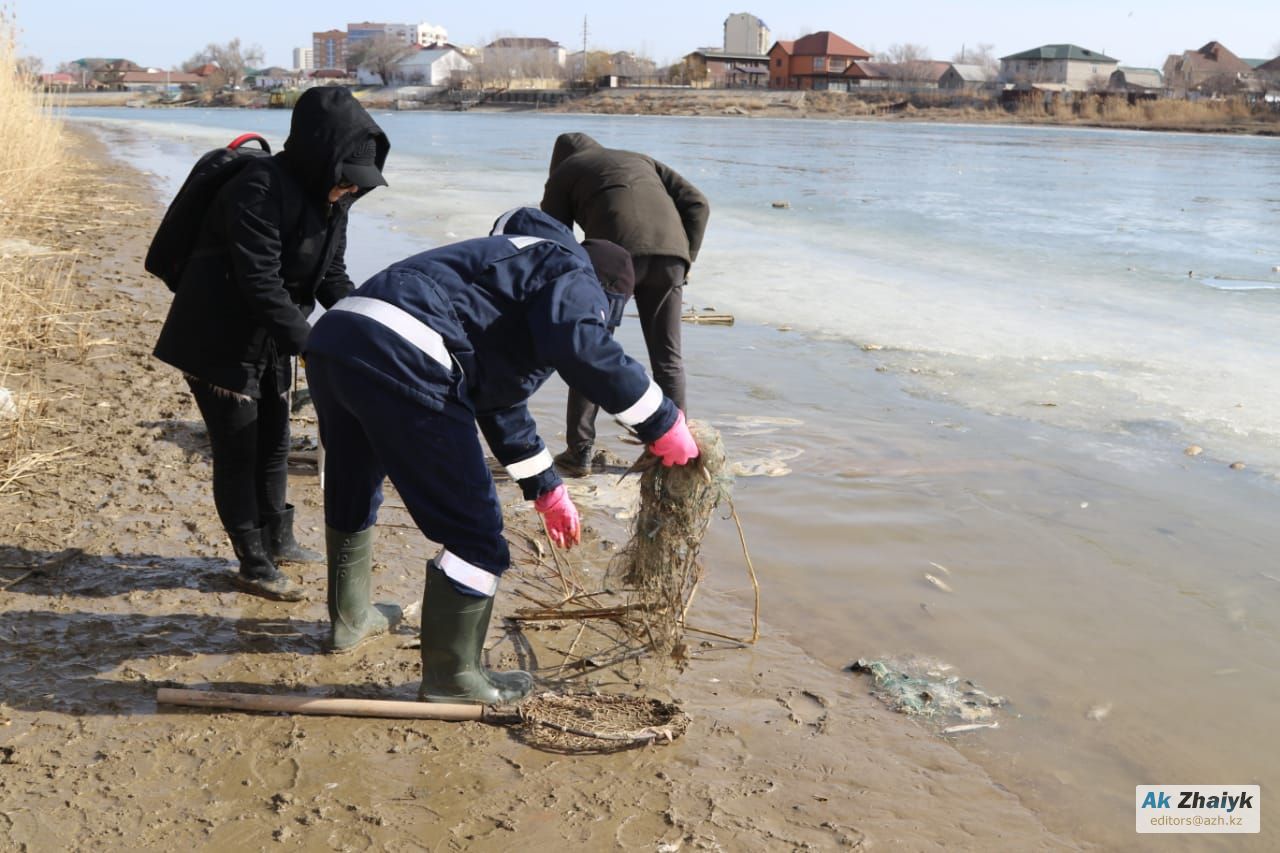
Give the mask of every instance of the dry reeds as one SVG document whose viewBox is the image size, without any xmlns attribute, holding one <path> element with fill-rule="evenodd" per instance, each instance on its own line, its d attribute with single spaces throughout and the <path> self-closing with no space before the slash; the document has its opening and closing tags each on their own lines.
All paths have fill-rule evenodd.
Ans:
<svg viewBox="0 0 1280 853">
<path fill-rule="evenodd" d="M 688 465 L 670 467 L 654 464 L 643 473 L 640 485 L 640 506 L 634 522 L 632 538 L 610 568 L 630 593 L 633 614 L 640 616 L 651 647 L 659 653 L 668 653 L 681 637 L 686 614 L 703 574 L 699 557 L 702 541 L 716 507 L 729 496 L 732 480 L 725 463 L 725 451 L 717 430 L 694 421 L 689 425 L 699 449 L 699 457 Z"/>
<path fill-rule="evenodd" d="M 56 351 L 64 330 L 70 296 L 72 262 L 65 253 L 47 245 L 51 231 L 51 203 L 63 188 L 64 146 L 61 117 L 50 98 L 38 90 L 37 82 L 22 70 L 15 51 L 15 23 L 10 15 L 0 11 L 0 494 L 9 491 L 66 451 L 37 451 L 30 440 L 35 426 L 43 415 L 44 402 L 31 368 L 36 355 Z"/>
</svg>

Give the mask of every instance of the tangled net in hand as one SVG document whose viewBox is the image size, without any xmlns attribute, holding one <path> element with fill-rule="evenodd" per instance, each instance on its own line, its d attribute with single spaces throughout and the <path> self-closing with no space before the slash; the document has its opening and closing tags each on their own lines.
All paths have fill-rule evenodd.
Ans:
<svg viewBox="0 0 1280 853">
<path fill-rule="evenodd" d="M 633 526 L 631 539 L 615 560 L 610 571 L 629 592 L 629 612 L 638 618 L 652 648 L 661 655 L 670 653 L 681 637 L 684 617 L 702 574 L 699 552 L 714 509 L 730 496 L 732 480 L 726 465 L 724 447 L 717 429 L 693 420 L 688 424 L 701 454 L 687 465 L 664 467 L 653 457 L 638 464 L 645 468 L 640 485 L 640 507 Z"/>
</svg>

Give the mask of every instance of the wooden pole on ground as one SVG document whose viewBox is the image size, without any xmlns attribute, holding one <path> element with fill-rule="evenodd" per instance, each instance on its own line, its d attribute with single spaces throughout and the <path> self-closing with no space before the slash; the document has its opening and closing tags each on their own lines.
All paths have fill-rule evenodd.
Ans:
<svg viewBox="0 0 1280 853">
<path fill-rule="evenodd" d="M 432 703 L 384 700 L 309 697 L 305 696 L 256 694 L 171 688 L 159 688 L 156 699 L 158 704 L 166 704 L 245 711 L 276 712 L 329 716 L 347 716 L 410 719 L 432 719 L 452 721 L 495 721 L 506 717 L 483 705 Z"/>
</svg>

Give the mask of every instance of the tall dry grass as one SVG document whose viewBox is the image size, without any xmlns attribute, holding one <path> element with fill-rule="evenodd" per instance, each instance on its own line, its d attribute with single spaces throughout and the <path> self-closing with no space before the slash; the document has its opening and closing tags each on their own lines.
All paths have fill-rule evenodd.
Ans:
<svg viewBox="0 0 1280 853">
<path fill-rule="evenodd" d="M 1090 94 L 1081 94 L 1070 100 L 1058 99 L 1048 102 L 1040 98 L 1025 98 L 1011 110 L 1014 115 L 1023 119 L 1045 119 L 1069 123 L 1078 122 L 1139 128 L 1197 129 L 1223 127 L 1249 122 L 1276 121 L 1275 115 L 1266 110 L 1252 108 L 1244 99 L 1237 97 L 1215 100 L 1160 99 L 1130 103 L 1123 96 Z"/>
<path fill-rule="evenodd" d="M 61 116 L 56 103 L 38 89 L 36 82 L 20 71 L 16 49 L 16 25 L 11 15 L 0 9 L 0 495 L 13 490 L 63 451 L 36 450 L 33 438 L 47 407 L 37 366 L 42 356 L 58 350 L 66 340 L 74 257 L 54 244 L 61 205 L 57 203 L 67 181 L 65 146 Z"/>
</svg>

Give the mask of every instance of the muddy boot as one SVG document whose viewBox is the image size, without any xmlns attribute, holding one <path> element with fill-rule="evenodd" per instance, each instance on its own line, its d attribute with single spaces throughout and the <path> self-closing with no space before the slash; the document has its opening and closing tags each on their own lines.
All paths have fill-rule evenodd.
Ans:
<svg viewBox="0 0 1280 853">
<path fill-rule="evenodd" d="M 285 509 L 278 513 L 267 513 L 263 515 L 263 528 L 269 553 L 273 560 L 278 563 L 319 563 L 324 561 L 324 556 L 314 551 L 301 547 L 295 538 L 293 530 L 294 505 L 286 505 Z"/>
<path fill-rule="evenodd" d="M 567 448 L 553 458 L 556 467 L 563 476 L 574 478 L 586 477 L 593 473 L 592 449 L 588 446 L 584 448 Z"/>
<path fill-rule="evenodd" d="M 402 616 L 401 608 L 393 604 L 371 605 L 371 585 L 373 528 L 353 533 L 345 533 L 326 527 L 326 544 L 328 556 L 328 610 L 331 625 L 329 651 L 335 653 L 350 651 L 369 638 L 386 633 Z"/>
<path fill-rule="evenodd" d="M 421 642 L 422 680 L 418 701 L 430 702 L 496 704 L 512 703 L 528 695 L 533 686 L 531 674 L 521 671 L 495 672 L 482 667 L 481 656 L 493 606 L 493 598 L 461 594 L 433 560 L 428 562 L 422 616 Z"/>
<path fill-rule="evenodd" d="M 265 597 L 285 601 L 303 601 L 304 595 L 302 588 L 278 570 L 268 554 L 263 528 L 229 534 L 235 553 L 240 562 L 239 572 L 232 577 L 233 584 L 248 592 Z"/>
</svg>

